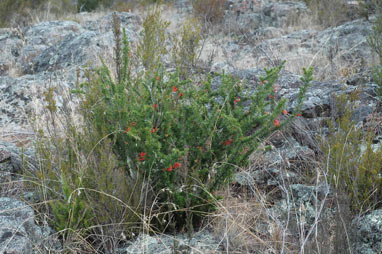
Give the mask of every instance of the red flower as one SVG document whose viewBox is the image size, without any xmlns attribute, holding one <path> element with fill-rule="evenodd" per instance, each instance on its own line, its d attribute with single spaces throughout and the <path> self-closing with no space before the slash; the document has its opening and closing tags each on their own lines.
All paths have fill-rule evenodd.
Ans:
<svg viewBox="0 0 382 254">
<path fill-rule="evenodd" d="M 275 96 L 271 95 L 268 97 L 273 100 L 275 98 L 273 97 Z"/>
<path fill-rule="evenodd" d="M 236 103 L 240 101 L 240 97 L 238 97 L 234 100 L 234 104 L 238 104 Z"/>
<path fill-rule="evenodd" d="M 167 171 L 169 172 L 172 172 L 173 168 L 171 165 L 168 169 L 167 167 Z"/>
<path fill-rule="evenodd" d="M 157 128 L 153 128 L 151 131 L 151 133 L 155 133 L 157 130 Z"/>
<path fill-rule="evenodd" d="M 132 122 L 132 126 L 136 126 L 136 122 Z"/>
<path fill-rule="evenodd" d="M 143 157 L 147 155 L 146 154 L 145 152 L 141 152 L 139 155 L 138 161 L 144 161 L 145 159 L 145 157 Z"/>
<path fill-rule="evenodd" d="M 172 89 L 172 90 L 175 94 L 178 90 L 178 89 L 175 85 Z"/>
<path fill-rule="evenodd" d="M 152 107 L 155 109 L 158 107 L 157 103 L 156 105 L 155 103 Z"/>
<path fill-rule="evenodd" d="M 227 146 L 231 144 L 233 141 L 232 139 L 230 139 L 226 140 L 224 143 L 223 141 L 223 145 Z"/>
<path fill-rule="evenodd" d="M 173 168 L 175 169 L 180 167 L 182 165 L 180 163 L 176 162 L 175 164 L 174 162 Z"/>
<path fill-rule="evenodd" d="M 159 81 L 160 77 L 158 76 L 157 75 L 156 80 Z"/>
<path fill-rule="evenodd" d="M 301 117 L 301 114 L 299 113 L 297 113 L 296 116 Z"/>
<path fill-rule="evenodd" d="M 183 93 L 180 93 L 179 96 L 179 98 L 183 96 Z"/>
<path fill-rule="evenodd" d="M 274 122 L 274 126 L 276 127 L 280 127 L 280 123 L 278 119 L 275 119 Z"/>
<path fill-rule="evenodd" d="M 123 132 L 125 134 L 130 131 L 130 127 L 126 128 L 125 129 Z"/>
<path fill-rule="evenodd" d="M 286 109 L 285 109 L 282 111 L 283 115 L 287 115 L 288 113 Z"/>
<path fill-rule="evenodd" d="M 261 85 L 265 84 L 266 82 L 267 84 L 267 80 L 263 80 L 265 81 L 261 81 L 260 84 Z"/>
</svg>

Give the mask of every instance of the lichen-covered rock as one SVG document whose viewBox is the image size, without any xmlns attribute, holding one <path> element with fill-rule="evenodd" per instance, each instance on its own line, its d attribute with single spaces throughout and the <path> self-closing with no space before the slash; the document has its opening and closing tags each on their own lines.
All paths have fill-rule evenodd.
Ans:
<svg viewBox="0 0 382 254">
<path fill-rule="evenodd" d="M 44 71 L 53 71 L 62 69 L 72 65 L 78 65 L 85 64 L 86 60 L 93 59 L 97 56 L 92 54 L 100 50 L 95 49 L 96 45 L 95 46 L 96 33 L 90 31 L 86 31 L 80 34 L 70 34 L 64 37 L 60 43 L 54 45 L 48 48 L 34 58 L 32 62 L 32 69 L 29 73 L 38 73 Z"/>
<path fill-rule="evenodd" d="M 239 172 L 235 173 L 235 181 L 239 184 L 244 186 L 256 183 L 255 184 L 263 186 L 278 186 L 283 184 L 283 182 L 292 183 L 297 183 L 301 165 L 314 158 L 314 152 L 306 146 L 302 146 L 293 138 L 289 137 L 288 139 L 283 141 L 279 147 L 275 147 L 269 151 L 263 152 L 259 151 L 255 157 L 260 157 L 262 161 L 257 161 L 252 168 L 250 172 Z"/>
<path fill-rule="evenodd" d="M 0 125 L 9 127 L 25 125 L 29 114 L 36 111 L 41 105 L 43 94 L 47 87 L 55 87 L 59 90 L 72 88 L 77 80 L 77 69 L 81 69 L 85 65 L 92 67 L 100 64 L 100 56 L 112 57 L 114 42 L 112 28 L 112 13 L 97 20 L 85 22 L 81 24 L 71 21 L 56 21 L 44 22 L 21 29 L 0 29 Z M 139 16 L 129 13 L 116 13 L 120 20 L 121 27 L 125 28 L 129 41 L 136 41 L 141 28 Z M 80 71 L 79 82 L 84 81 L 84 74 Z M 57 98 L 58 102 L 63 98 Z"/>
<path fill-rule="evenodd" d="M 141 234 L 136 240 L 129 242 L 127 247 L 119 249 L 118 254 L 139 254 L 150 253 L 161 254 L 184 253 L 194 253 L 217 254 L 222 252 L 219 241 L 210 233 L 205 231 L 195 233 L 192 237 L 192 239 L 188 239 L 187 234 L 177 234 L 175 237 L 170 235 L 164 235 L 150 236 L 145 234 Z"/>
<path fill-rule="evenodd" d="M 290 232 L 297 235 L 304 231 L 305 235 L 312 227 L 315 223 L 320 221 L 323 219 L 328 219 L 333 218 L 334 212 L 326 206 L 321 206 L 330 193 L 329 186 L 324 184 L 316 186 L 310 186 L 302 184 L 292 184 L 284 190 L 287 192 L 283 192 L 283 198 L 274 205 L 270 210 L 273 217 L 279 219 L 283 226 L 289 225 Z"/>
<path fill-rule="evenodd" d="M 15 199 L 2 197 L 4 198 L 0 198 L 0 253 L 25 254 L 32 254 L 32 246 L 41 240 L 40 229 L 34 224 L 34 211 L 24 203 Z"/>
<path fill-rule="evenodd" d="M 259 63 L 265 66 L 271 64 L 269 56 L 273 56 L 275 51 L 285 60 L 289 59 L 287 65 L 290 69 L 294 68 L 289 64 L 295 64 L 294 59 L 299 59 L 300 63 L 304 62 L 308 65 L 320 61 L 325 61 L 333 66 L 343 66 L 343 63 L 357 65 L 361 62 L 366 63 L 375 63 L 376 56 L 368 45 L 367 40 L 368 35 L 372 32 L 372 23 L 363 19 L 351 21 L 337 27 L 332 27 L 322 31 L 312 30 L 302 30 L 264 41 L 257 45 L 255 52 L 259 57 Z"/>
<path fill-rule="evenodd" d="M 355 253 L 360 254 L 374 254 L 381 253 L 382 247 L 382 210 L 380 209 L 371 212 L 371 213 L 361 217 L 353 220 L 353 224 L 355 228 L 355 239 L 353 247 L 354 247 Z"/>
</svg>

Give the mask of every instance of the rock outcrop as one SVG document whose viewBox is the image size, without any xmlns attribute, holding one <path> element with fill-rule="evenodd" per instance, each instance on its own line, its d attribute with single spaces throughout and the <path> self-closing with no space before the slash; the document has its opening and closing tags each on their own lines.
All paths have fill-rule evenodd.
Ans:
<svg viewBox="0 0 382 254">
<path fill-rule="evenodd" d="M 380 209 L 371 212 L 371 213 L 364 216 L 360 218 L 358 218 L 353 221 L 353 225 L 355 226 L 355 235 L 356 233 L 354 244 L 355 253 L 360 254 L 376 254 L 381 252 L 382 248 L 382 210 Z"/>
<path fill-rule="evenodd" d="M 21 29 L 0 29 L 0 107 L 1 111 L 0 120 L 0 126 L 14 126 L 27 125 L 28 115 L 36 109 L 38 103 L 41 102 L 43 91 L 50 87 L 61 89 L 73 88 L 77 78 L 83 81 L 83 71 L 78 78 L 76 69 L 81 69 L 85 65 L 90 67 L 98 65 L 100 57 L 104 57 L 109 60 L 113 51 L 114 42 L 112 30 L 112 13 L 95 21 L 87 21 L 82 24 L 72 21 L 54 21 L 44 22 Z M 141 28 L 139 16 L 129 13 L 117 13 L 122 27 L 126 29 L 126 33 L 130 41 L 135 41 Z"/>
</svg>

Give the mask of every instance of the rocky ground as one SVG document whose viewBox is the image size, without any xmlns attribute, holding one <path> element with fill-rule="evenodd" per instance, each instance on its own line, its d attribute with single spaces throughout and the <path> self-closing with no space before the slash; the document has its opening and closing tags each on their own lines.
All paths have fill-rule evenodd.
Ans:
<svg viewBox="0 0 382 254">
<path fill-rule="evenodd" d="M 371 22 L 364 19 L 355 19 L 335 27 L 323 28 L 312 25 L 310 10 L 301 2 L 254 1 L 252 8 L 245 8 L 237 1 L 232 0 L 226 18 L 219 31 L 205 36 L 200 61 L 210 67 L 206 72 L 227 72 L 250 83 L 256 82 L 264 72 L 262 68 L 277 65 L 283 60 L 287 61 L 278 81 L 278 96 L 288 99 L 291 108 L 296 102 L 302 67 L 314 66 L 316 80 L 308 90 L 302 109 L 302 114 L 285 133 L 275 133 L 271 140 L 273 149 L 254 156 L 253 167 L 236 173 L 234 188 L 258 192 L 253 190 L 254 186 L 267 190 L 278 189 L 279 197 L 271 206 L 262 207 L 268 219 L 258 221 L 256 231 L 258 236 L 278 235 L 277 241 L 295 241 L 304 244 L 316 233 L 317 225 L 325 220 L 337 220 L 336 213 L 325 205 L 333 194 L 327 182 L 306 182 L 301 176 L 301 170 L 313 170 L 318 147 L 314 137 L 325 131 L 324 122 L 336 112 L 334 94 L 358 92 L 357 109 L 352 117 L 360 124 L 366 123 L 371 114 L 379 113 L 374 91 L 375 85 L 370 79 L 370 67 L 376 63 L 376 56 L 369 47 L 366 38 L 373 28 Z M 22 165 L 24 156 L 28 156 L 33 162 L 33 114 L 40 112 L 43 105 L 43 92 L 50 87 L 56 87 L 58 106 L 69 103 L 63 95 L 79 81 L 84 81 L 84 69 L 99 65 L 99 56 L 111 59 L 114 45 L 111 20 L 112 14 L 98 15 L 83 13 L 77 15 L 75 21 L 48 21 L 16 29 L 0 29 L 0 178 L 1 184 L 0 217 L 0 253 L 52 253 L 60 250 L 60 242 L 52 230 L 35 219 L 35 211 L 25 203 L 33 199 L 33 194 L 23 190 Z M 254 253 L 239 246 L 246 236 L 210 225 L 190 239 L 181 234 L 174 236 L 163 235 L 151 236 L 144 234 L 120 247 L 118 253 L 173 253 L 174 243 L 181 253 L 230 253 L 230 246 L 236 246 L 237 253 Z M 351 223 L 353 253 L 379 253 L 382 249 L 382 210 L 377 210 L 354 219 Z M 142 27 L 142 13 L 124 12 L 117 13 L 132 45 L 138 41 Z M 169 29 L 173 29 L 192 11 L 187 1 L 180 1 L 163 13 L 173 23 Z M 269 247 L 268 251 L 258 253 L 288 253 L 285 249 Z M 332 253 L 351 253 L 346 250 Z M 297 247 L 289 253 L 299 252 Z"/>
</svg>

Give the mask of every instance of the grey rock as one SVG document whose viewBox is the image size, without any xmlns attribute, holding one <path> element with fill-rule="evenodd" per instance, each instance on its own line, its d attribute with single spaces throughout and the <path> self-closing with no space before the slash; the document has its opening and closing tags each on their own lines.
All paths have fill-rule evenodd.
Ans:
<svg viewBox="0 0 382 254">
<path fill-rule="evenodd" d="M 222 253 L 219 241 L 210 233 L 205 231 L 195 233 L 192 237 L 192 239 L 188 239 L 187 234 L 178 234 L 174 237 L 169 235 L 161 235 L 151 236 L 144 234 L 139 235 L 137 239 L 129 242 L 127 247 L 119 249 L 118 254 L 139 254 L 148 253 L 152 254 L 156 253 L 161 254 L 170 254 L 174 253 L 174 245 L 177 253 Z"/>
<path fill-rule="evenodd" d="M 9 75 L 11 71 L 15 66 L 21 50 L 24 45 L 23 41 L 17 30 L 13 29 L 0 29 L 0 77 L 2 76 Z"/>
<path fill-rule="evenodd" d="M 86 65 L 90 69 L 100 64 L 100 56 L 107 56 L 106 61 L 111 61 L 114 44 L 112 28 L 112 13 L 95 21 L 85 22 L 81 25 L 72 21 L 56 21 L 44 22 L 22 29 L 0 29 L 0 125 L 11 127 L 18 127 L 27 123 L 27 119 L 30 114 L 40 110 L 43 103 L 43 93 L 47 87 L 54 87 L 58 90 L 67 90 L 72 88 L 77 80 L 76 69 L 82 69 Z M 139 16 L 129 13 L 116 13 L 121 22 L 121 27 L 125 28 L 129 41 L 136 41 L 141 28 Z M 62 104 L 64 99 L 58 91 L 57 103 Z M 79 82 L 83 82 L 85 78 L 82 70 L 79 77 Z"/>
<path fill-rule="evenodd" d="M 348 93 L 355 90 L 355 87 L 349 87 L 345 84 L 340 83 L 335 81 L 327 82 L 314 81 L 307 91 L 301 108 L 304 116 L 308 118 L 329 116 L 331 108 L 331 99 L 335 94 Z M 300 81 L 301 76 L 297 75 L 283 69 L 280 73 L 279 78 L 275 85 L 276 85 L 278 90 L 277 94 L 277 98 L 284 98 L 288 100 L 287 109 L 290 113 L 296 106 L 299 93 L 299 89 L 303 84 L 301 80 Z M 234 77 L 247 80 L 249 84 L 248 88 L 250 93 L 255 89 L 260 76 L 264 76 L 265 74 L 264 70 L 260 69 L 242 70 L 233 70 L 228 68 L 228 72 L 232 74 Z M 215 89 L 220 85 L 220 78 L 213 79 L 212 87 Z M 222 69 L 226 66 L 222 65 Z"/>
<path fill-rule="evenodd" d="M 303 15 L 306 15 L 310 12 L 305 3 L 301 2 L 270 2 L 264 5 L 262 10 L 264 26 L 282 27 L 286 27 L 291 25 L 297 22 Z"/>
<path fill-rule="evenodd" d="M 27 45 L 42 45 L 46 47 L 52 46 L 56 44 L 62 40 L 68 35 L 74 33 L 80 33 L 84 30 L 78 23 L 71 21 L 51 21 L 47 22 L 42 22 L 32 26 L 28 27 L 24 34 L 25 41 Z"/>
<path fill-rule="evenodd" d="M 95 59 L 99 59 L 98 53 L 101 52 L 103 45 L 109 45 L 110 49 L 113 44 L 112 37 L 112 33 L 106 34 L 94 41 L 91 37 L 95 36 L 95 32 L 87 32 L 78 36 L 70 35 L 62 42 L 58 45 L 48 48 L 39 55 L 34 58 L 31 65 L 23 66 L 24 70 L 34 74 L 14 78 L 6 76 L 0 76 L 0 124 L 6 125 L 12 123 L 19 125 L 26 123 L 27 117 L 30 113 L 35 112 L 36 106 L 41 105 L 43 98 L 43 93 L 47 87 L 55 87 L 59 90 L 66 89 L 74 86 L 77 79 L 76 73 L 76 69 L 81 67 L 81 65 Z M 30 58 L 27 52 L 28 47 L 25 47 L 23 53 L 20 58 Z M 80 82 L 84 81 L 83 72 L 80 72 Z M 57 69 L 55 73 L 47 73 L 44 71 L 51 71 Z M 32 47 L 29 52 L 34 55 L 34 50 Z M 97 47 L 97 43 L 102 40 L 102 42 Z M 24 60 L 20 62 L 31 63 Z M 62 97 L 57 99 L 62 101 Z"/>
<path fill-rule="evenodd" d="M 303 62 L 309 63 L 319 58 L 338 66 L 342 66 L 344 62 L 356 64 L 361 62 L 368 63 L 373 63 L 376 57 L 368 45 L 367 40 L 367 36 L 372 32 L 372 24 L 364 19 L 360 19 L 351 21 L 337 27 L 327 29 L 322 31 L 312 30 L 303 30 L 295 32 L 276 38 L 265 40 L 258 45 L 254 52 L 259 56 L 259 62 L 266 66 L 272 63 L 268 56 L 274 56 L 276 51 L 278 56 L 282 56 L 282 60 L 294 59 L 298 58 Z"/>
<path fill-rule="evenodd" d="M 9 69 L 9 65 L 8 64 L 4 62 L 0 62 L 0 76 L 4 76 L 8 74 Z"/>
<path fill-rule="evenodd" d="M 5 125 L 12 123 L 21 124 L 25 124 L 27 119 L 27 114 L 31 113 L 33 109 L 33 105 L 31 103 L 32 99 L 38 97 L 42 98 L 44 89 L 50 82 L 48 78 L 41 75 L 26 75 L 18 78 L 4 77 L 0 77 L 0 112 L 1 110 L 0 119 L 0 124 Z"/>
<path fill-rule="evenodd" d="M 20 173 L 22 170 L 22 160 L 28 161 L 28 162 L 32 164 L 34 163 L 35 151 L 33 147 L 23 148 L 18 147 L 14 144 L 9 142 L 0 142 L 0 163 L 9 163 L 9 169 L 8 167 L 10 173 Z"/>
<path fill-rule="evenodd" d="M 91 54 L 94 52 L 98 52 L 100 50 L 94 50 L 95 45 L 94 44 L 96 33 L 89 31 L 79 34 L 79 35 L 72 33 L 64 37 L 64 39 L 58 44 L 50 47 L 45 50 L 40 54 L 33 59 L 32 64 L 33 68 L 30 73 L 40 72 L 45 71 L 53 71 L 65 68 L 72 65 L 78 65 L 85 64 L 87 60 L 91 60 L 90 56 L 97 57 Z"/>
<path fill-rule="evenodd" d="M 141 17 L 135 14 L 128 12 L 114 12 L 112 13 L 107 15 L 95 21 L 93 21 L 85 22 L 84 27 L 85 29 L 96 32 L 98 34 L 100 34 L 113 31 L 112 22 L 112 17 L 115 13 L 118 17 L 122 28 L 125 28 L 127 32 L 132 31 L 136 31 L 140 29 L 141 27 L 142 21 Z M 128 36 L 129 38 L 129 33 Z M 131 36 L 134 37 L 136 36 Z"/>
<path fill-rule="evenodd" d="M 381 253 L 382 247 L 382 210 L 380 209 L 371 212 L 371 213 L 366 215 L 359 218 L 354 219 L 352 223 L 355 229 L 356 234 L 353 244 L 354 250 L 355 248 L 355 253 L 360 254 L 374 254 Z"/>
<path fill-rule="evenodd" d="M 273 26 L 271 27 L 286 27 L 294 23 L 304 15 L 306 15 L 310 12 L 305 3 L 301 2 L 277 2 L 265 1 L 267 2 L 259 1 L 244 0 L 242 1 L 232 1 L 229 5 L 229 15 L 235 18 L 241 26 L 251 29 L 256 28 Z"/>
<path fill-rule="evenodd" d="M 35 243 L 41 240 L 41 235 L 38 234 L 40 231 L 34 222 L 34 211 L 23 202 L 10 198 L 4 198 L 0 198 L 0 253 L 28 254 L 32 254 L 32 248 Z"/>
<path fill-rule="evenodd" d="M 330 194 L 329 186 L 325 185 L 311 186 L 300 184 L 292 184 L 285 190 L 289 193 L 288 199 L 284 190 L 284 198 L 277 202 L 270 210 L 273 217 L 278 219 L 284 226 L 289 225 L 289 231 L 293 234 L 299 235 L 303 230 L 306 237 L 307 233 L 315 223 L 315 221 L 319 221 L 324 218 L 326 219 L 333 218 L 334 211 L 324 206 L 322 210 L 320 210 L 322 203 L 325 202 L 325 197 Z"/>
<path fill-rule="evenodd" d="M 300 172 L 300 166 L 314 157 L 314 152 L 306 146 L 302 146 L 293 138 L 289 137 L 286 141 L 282 142 L 281 146 L 277 148 L 273 148 L 271 151 L 263 152 L 260 151 L 258 156 L 254 157 L 261 157 L 262 161 L 255 165 L 250 172 L 239 172 L 235 173 L 235 181 L 242 186 L 249 186 L 253 184 L 271 186 L 279 186 L 285 183 L 291 184 L 297 182 L 299 178 L 296 172 Z"/>
</svg>

